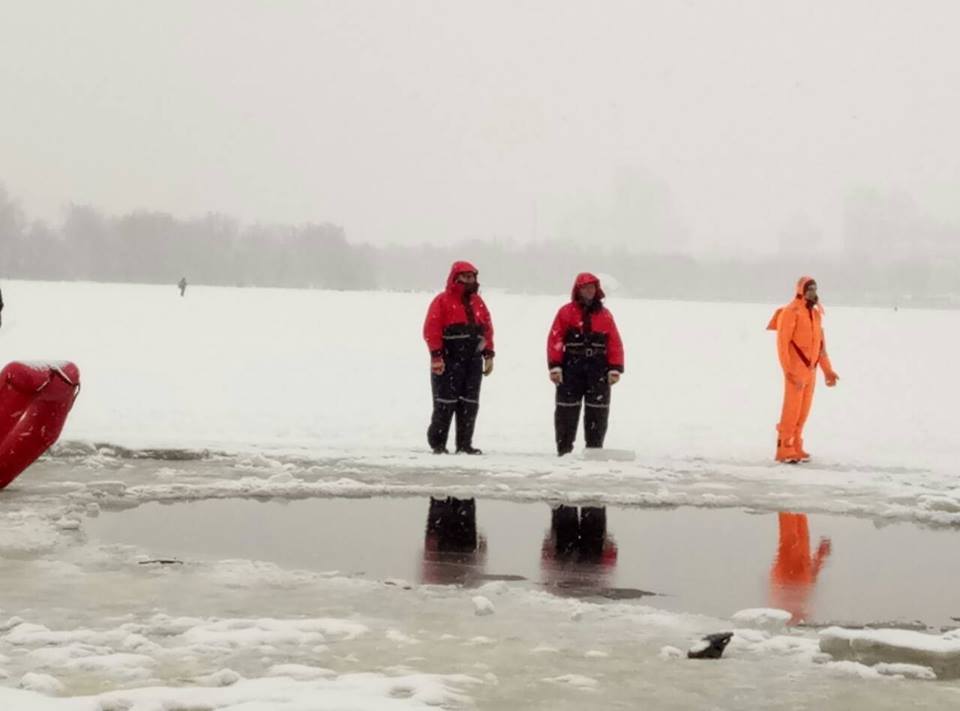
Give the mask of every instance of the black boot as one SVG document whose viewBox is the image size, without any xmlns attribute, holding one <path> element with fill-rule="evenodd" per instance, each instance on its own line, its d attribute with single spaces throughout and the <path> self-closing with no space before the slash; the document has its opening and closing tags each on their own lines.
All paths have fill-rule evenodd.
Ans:
<svg viewBox="0 0 960 711">
<path fill-rule="evenodd" d="M 456 451 L 458 453 L 462 453 L 470 455 L 479 455 L 483 454 L 482 450 L 469 445 L 458 447 Z"/>
</svg>

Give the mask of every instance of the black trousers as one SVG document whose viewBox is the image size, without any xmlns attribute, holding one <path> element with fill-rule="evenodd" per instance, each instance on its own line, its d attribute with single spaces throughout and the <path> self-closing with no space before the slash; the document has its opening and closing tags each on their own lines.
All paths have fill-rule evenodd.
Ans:
<svg viewBox="0 0 960 711">
<path fill-rule="evenodd" d="M 579 423 L 581 405 L 585 405 L 584 422 L 584 433 L 586 448 L 602 448 L 608 424 L 610 397 L 610 386 L 608 382 L 608 366 L 605 356 L 594 357 L 568 357 L 563 364 L 563 382 L 556 387 L 555 436 L 558 453 L 563 454 L 572 451 Z"/>
<path fill-rule="evenodd" d="M 579 511 L 575 506 L 559 505 L 552 510 L 551 519 L 551 528 L 555 550 L 555 556 L 558 561 L 599 562 L 602 557 L 604 543 L 606 539 L 606 514 L 605 507 L 582 507 Z"/>
<path fill-rule="evenodd" d="M 441 552 L 475 552 L 478 547 L 478 538 L 476 520 L 476 504 L 474 499 L 458 499 L 450 496 L 444 499 L 431 497 L 426 529 L 426 534 L 435 536 L 437 550 Z"/>
<path fill-rule="evenodd" d="M 472 353 L 465 356 L 458 357 L 448 355 L 444 357 L 445 371 L 442 375 L 431 374 L 431 382 L 433 397 L 433 414 L 427 434 L 428 443 L 432 449 L 445 448 L 453 416 L 456 415 L 456 446 L 457 450 L 471 447 L 479 406 L 479 398 L 482 379 L 483 359 L 479 353 Z"/>
</svg>

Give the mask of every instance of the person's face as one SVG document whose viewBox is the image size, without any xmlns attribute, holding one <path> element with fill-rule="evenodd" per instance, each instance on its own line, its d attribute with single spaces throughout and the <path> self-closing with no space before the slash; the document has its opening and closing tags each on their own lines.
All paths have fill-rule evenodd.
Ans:
<svg viewBox="0 0 960 711">
<path fill-rule="evenodd" d="M 476 274 L 472 272 L 460 272 L 457 277 L 457 281 L 463 284 L 468 285 L 475 285 L 477 281 Z"/>
<path fill-rule="evenodd" d="M 587 302 L 593 301 L 596 296 L 597 290 L 596 284 L 592 283 L 580 287 L 579 292 L 581 299 Z"/>
<path fill-rule="evenodd" d="M 807 301 L 811 303 L 815 303 L 818 301 L 818 297 L 817 286 L 816 282 L 811 281 L 807 285 L 804 292 L 804 296 Z"/>
</svg>

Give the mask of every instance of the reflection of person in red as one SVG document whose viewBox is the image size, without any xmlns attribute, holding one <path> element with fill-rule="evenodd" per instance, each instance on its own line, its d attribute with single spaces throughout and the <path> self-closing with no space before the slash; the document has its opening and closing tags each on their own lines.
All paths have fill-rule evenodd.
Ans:
<svg viewBox="0 0 960 711">
<path fill-rule="evenodd" d="M 551 528 L 544 539 L 541 552 L 541 563 L 544 585 L 555 592 L 571 592 L 575 594 L 596 591 L 606 587 L 617 561 L 617 547 L 615 542 L 607 533 L 605 507 L 583 507 L 578 511 L 577 507 L 561 505 L 554 508 L 551 515 Z"/>
<path fill-rule="evenodd" d="M 486 561 L 486 539 L 477 531 L 476 518 L 476 503 L 474 499 L 459 499 L 451 497 L 440 499 L 431 497 L 425 535 L 421 577 L 421 582 L 426 584 L 463 585 L 470 584 L 482 578 Z"/>
<path fill-rule="evenodd" d="M 829 538 L 821 538 L 816 553 L 811 557 L 807 514 L 780 512 L 779 516 L 779 541 L 777 553 L 770 575 L 770 594 L 771 606 L 791 613 L 790 625 L 794 625 L 807 620 L 808 614 L 807 606 L 814 590 L 820 571 L 831 551 L 831 544 Z"/>
</svg>

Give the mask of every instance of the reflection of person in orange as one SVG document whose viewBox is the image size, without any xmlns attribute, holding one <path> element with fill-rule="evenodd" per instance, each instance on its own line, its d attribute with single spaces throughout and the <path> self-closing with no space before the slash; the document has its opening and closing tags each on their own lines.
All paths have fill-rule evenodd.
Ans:
<svg viewBox="0 0 960 711">
<path fill-rule="evenodd" d="M 779 541 L 777 553 L 770 575 L 770 594 L 771 606 L 791 613 L 790 625 L 794 625 L 806 620 L 808 615 L 807 606 L 816 584 L 821 569 L 832 549 L 829 538 L 821 538 L 816 553 L 811 557 L 807 514 L 779 512 Z"/>
<path fill-rule="evenodd" d="M 777 311 L 766 328 L 777 331 L 778 356 L 784 375 L 784 398 L 780 422 L 777 426 L 778 434 L 776 461 L 794 464 L 811 459 L 803 445 L 803 430 L 812 404 L 817 366 L 823 371 L 826 385 L 832 388 L 840 378 L 833 369 L 826 350 L 822 322 L 823 310 L 819 301 L 816 281 L 808 276 L 798 279 L 794 300 Z"/>
<path fill-rule="evenodd" d="M 558 592 L 565 590 L 581 593 L 604 588 L 615 567 L 617 558 L 617 547 L 615 541 L 608 535 L 606 527 L 606 511 L 604 507 L 583 507 L 578 511 L 577 507 L 561 505 L 554 508 L 551 515 L 551 528 L 544 539 L 541 551 L 541 563 L 544 585 Z"/>
<path fill-rule="evenodd" d="M 477 531 L 476 518 L 476 503 L 474 499 L 459 499 L 451 497 L 441 499 L 431 498 L 426 527 L 421 575 L 421 582 L 428 584 L 467 585 L 482 577 L 486 560 L 486 539 Z"/>
</svg>

